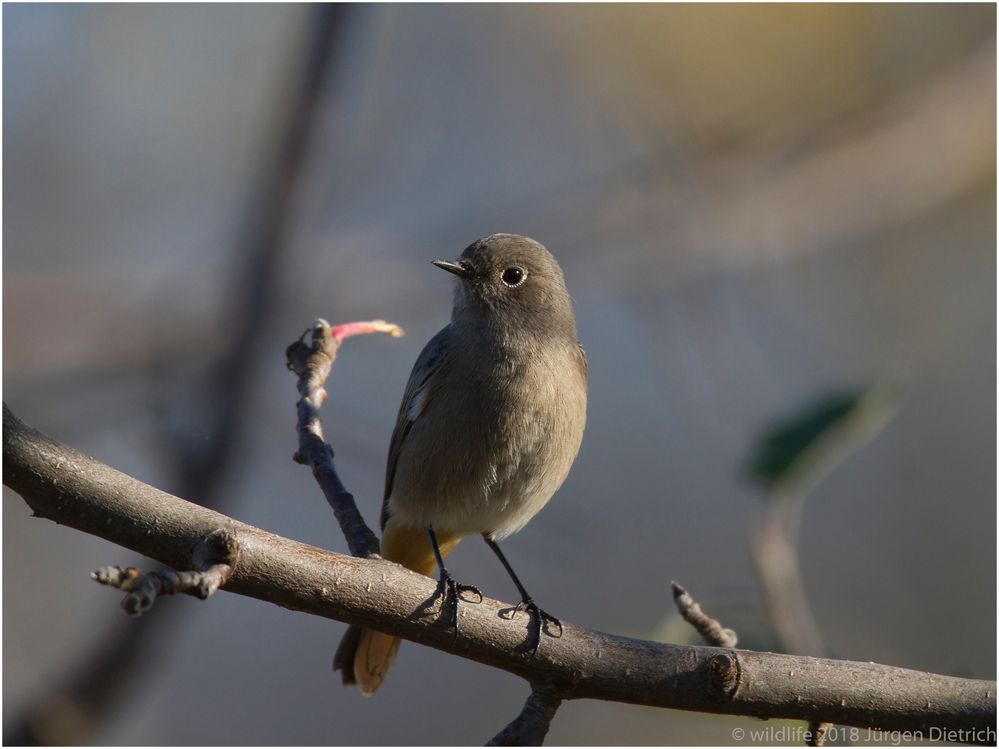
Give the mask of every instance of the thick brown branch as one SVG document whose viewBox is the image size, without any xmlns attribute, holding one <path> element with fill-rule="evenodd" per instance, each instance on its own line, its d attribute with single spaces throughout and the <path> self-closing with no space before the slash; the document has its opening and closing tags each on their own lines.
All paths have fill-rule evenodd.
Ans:
<svg viewBox="0 0 999 749">
<path fill-rule="evenodd" d="M 239 545 L 240 556 L 225 589 L 289 608 L 370 627 L 517 674 L 533 683 L 550 684 L 563 699 L 592 698 L 713 713 L 834 721 L 841 724 L 890 730 L 962 732 L 958 740 L 981 744 L 995 742 L 996 712 L 995 682 L 943 676 L 875 664 L 746 651 L 661 644 L 622 638 L 565 624 L 563 637 L 549 641 L 533 660 L 518 650 L 527 634 L 525 620 L 508 620 L 501 614 L 511 606 L 491 599 L 464 608 L 460 638 L 421 611 L 437 590 L 435 582 L 384 560 L 347 557 L 282 538 L 160 491 L 127 476 L 22 424 L 4 407 L 4 483 L 20 494 L 38 515 L 130 548 L 178 570 L 194 567 L 193 554 L 200 540 L 221 527 L 232 533 Z"/>
<path fill-rule="evenodd" d="M 317 319 L 311 331 L 311 344 L 305 344 L 304 339 L 308 332 L 286 349 L 287 367 L 297 374 L 299 395 L 297 428 L 299 445 L 295 461 L 309 465 L 327 501 L 332 508 L 353 555 L 365 558 L 378 556 L 379 540 L 363 520 L 352 494 L 347 491 L 336 470 L 332 447 L 325 441 L 319 411 L 327 396 L 324 386 L 341 343 L 347 337 L 378 332 L 398 337 L 403 334 L 401 327 L 381 320 L 349 323 L 331 328 L 325 320 Z"/>
</svg>

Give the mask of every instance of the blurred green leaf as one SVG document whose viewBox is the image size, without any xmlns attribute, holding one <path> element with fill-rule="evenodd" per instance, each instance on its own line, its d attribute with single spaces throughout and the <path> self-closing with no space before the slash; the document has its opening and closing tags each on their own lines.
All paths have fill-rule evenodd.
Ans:
<svg viewBox="0 0 999 749">
<path fill-rule="evenodd" d="M 820 397 L 787 419 L 778 422 L 764 432 L 748 464 L 747 471 L 752 478 L 769 490 L 812 479 L 873 437 L 888 421 L 894 410 L 895 387 L 880 381 L 871 387 L 837 391 Z"/>
</svg>

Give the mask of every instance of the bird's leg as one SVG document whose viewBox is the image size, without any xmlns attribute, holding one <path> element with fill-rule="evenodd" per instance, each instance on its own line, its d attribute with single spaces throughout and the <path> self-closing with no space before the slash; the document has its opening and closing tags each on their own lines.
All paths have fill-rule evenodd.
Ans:
<svg viewBox="0 0 999 749">
<path fill-rule="evenodd" d="M 536 656 L 541 643 L 541 632 L 545 631 L 552 637 L 561 637 L 563 633 L 563 628 L 559 619 L 540 608 L 529 595 L 495 541 L 484 535 L 484 540 L 497 556 L 516 586 L 522 598 L 521 602 L 517 605 L 511 614 L 511 618 L 521 611 L 526 610 L 537 625 L 537 631 L 533 634 L 532 659 Z M 557 635 L 552 634 L 552 626 L 559 628 Z"/>
<path fill-rule="evenodd" d="M 483 599 L 482 594 L 476 586 L 462 584 L 455 581 L 445 567 L 436 536 L 431 526 L 427 526 L 427 533 L 439 570 L 439 584 L 443 596 L 441 608 L 442 613 L 449 605 L 451 610 L 450 624 L 454 630 L 454 636 L 457 640 L 459 630 L 458 603 L 462 597 L 461 593 L 474 593 L 479 599 L 474 603 L 480 603 Z"/>
</svg>

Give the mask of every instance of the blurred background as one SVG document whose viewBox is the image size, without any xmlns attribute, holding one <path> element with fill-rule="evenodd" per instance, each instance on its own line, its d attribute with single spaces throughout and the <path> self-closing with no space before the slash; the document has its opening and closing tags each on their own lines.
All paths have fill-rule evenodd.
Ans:
<svg viewBox="0 0 999 749">
<path fill-rule="evenodd" d="M 591 375 L 588 432 L 572 474 L 550 505 L 504 548 L 535 598 L 566 621 L 627 636 L 694 642 L 697 636 L 674 617 L 668 581 L 678 579 L 748 647 L 802 651 L 976 678 L 995 678 L 996 586 L 996 22 L 994 5 L 571 6 L 29 5 L 3 6 L 3 398 L 24 421 L 136 477 L 287 537 L 344 552 L 345 543 L 308 470 L 292 462 L 296 393 L 282 351 L 313 320 L 392 319 L 407 337 L 351 339 L 334 368 L 324 420 L 344 479 L 374 526 L 381 499 L 385 454 L 401 392 L 420 348 L 449 318 L 452 281 L 429 264 L 494 231 L 530 234 L 558 256 L 574 299 Z M 207 601 L 163 599 L 147 617 L 131 621 L 87 573 L 106 564 L 158 565 L 98 539 L 37 519 L 5 488 L 3 508 L 3 739 L 110 744 L 481 744 L 515 716 L 528 692 L 521 679 L 409 643 L 375 699 L 342 688 L 329 663 L 344 625 L 223 593 Z M 723 744 L 752 721 L 591 702 L 564 704 L 548 737 L 552 744 Z M 454 553 L 454 574 L 505 601 L 517 596 L 486 546 L 470 539 Z M 768 527 L 796 554 L 775 586 L 765 548 Z"/>
</svg>

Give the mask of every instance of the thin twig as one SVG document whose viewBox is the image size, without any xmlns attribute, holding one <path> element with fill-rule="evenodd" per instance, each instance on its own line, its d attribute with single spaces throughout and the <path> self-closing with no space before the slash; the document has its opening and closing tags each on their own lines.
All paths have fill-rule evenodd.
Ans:
<svg viewBox="0 0 999 749">
<path fill-rule="evenodd" d="M 325 320 L 317 319 L 311 331 L 311 343 L 307 345 L 304 340 L 308 332 L 286 349 L 287 367 L 298 375 L 298 390 L 301 397 L 298 403 L 298 449 L 294 457 L 296 461 L 308 465 L 312 471 L 336 517 L 353 555 L 364 558 L 377 557 L 380 547 L 378 539 L 364 521 L 353 496 L 345 487 L 336 470 L 333 449 L 325 440 L 319 411 L 327 396 L 324 386 L 342 341 L 351 336 L 374 333 L 384 333 L 396 338 L 404 334 L 400 327 L 382 320 L 346 323 L 332 328 Z"/>
<path fill-rule="evenodd" d="M 734 630 L 723 627 L 720 623 L 703 612 L 700 606 L 689 594 L 684 587 L 675 581 L 671 581 L 672 593 L 679 612 L 684 619 L 693 626 L 707 643 L 718 647 L 733 648 L 737 646 L 738 638 Z"/>
<path fill-rule="evenodd" d="M 149 610 L 159 595 L 170 595 L 183 593 L 205 599 L 214 593 L 231 575 L 232 568 L 224 563 L 210 566 L 206 571 L 181 571 L 165 570 L 142 573 L 135 567 L 108 566 L 91 572 L 91 578 L 100 583 L 121 589 L 129 594 L 122 601 L 122 607 L 129 615 L 138 616 Z"/>
<path fill-rule="evenodd" d="M 124 590 L 127 594 L 120 605 L 130 616 L 138 616 L 149 610 L 159 596 L 184 593 L 205 600 L 212 595 L 230 579 L 238 557 L 239 548 L 235 537 L 223 528 L 210 535 L 197 545 L 192 556 L 193 565 L 200 569 L 182 571 L 166 570 L 142 573 L 135 567 L 108 566 L 91 572 L 91 578 L 102 584 Z"/>
</svg>

